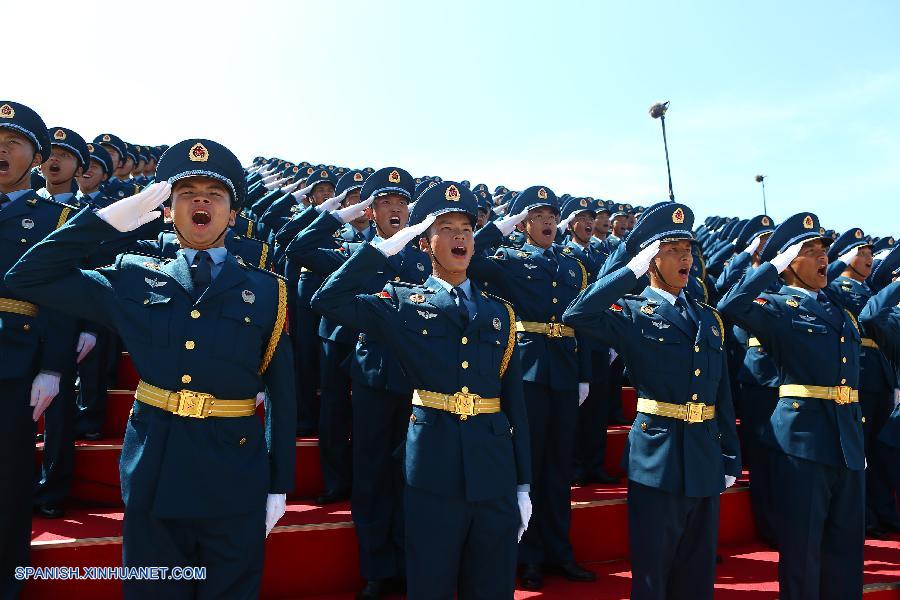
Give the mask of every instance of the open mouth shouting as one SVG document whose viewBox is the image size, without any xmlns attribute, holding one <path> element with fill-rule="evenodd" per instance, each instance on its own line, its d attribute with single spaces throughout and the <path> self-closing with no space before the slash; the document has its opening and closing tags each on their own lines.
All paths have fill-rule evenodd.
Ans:
<svg viewBox="0 0 900 600">
<path fill-rule="evenodd" d="M 451 254 L 456 258 L 461 259 L 465 259 L 468 255 L 468 249 L 463 244 L 459 244 L 451 247 Z"/>
<path fill-rule="evenodd" d="M 209 225 L 211 221 L 211 217 L 210 213 L 203 209 L 197 209 L 192 212 L 191 216 L 192 224 L 196 227 L 201 229 L 205 229 Z"/>
<path fill-rule="evenodd" d="M 399 216 L 391 216 L 389 219 L 389 225 L 392 227 L 399 228 L 401 225 L 401 220 Z"/>
<path fill-rule="evenodd" d="M 687 279 L 689 274 L 689 268 L 685 267 L 684 267 L 678 270 L 678 272 L 679 276 L 684 279 Z"/>
<path fill-rule="evenodd" d="M 827 268 L 826 266 L 822 266 L 817 269 L 817 274 L 821 277 L 825 277 L 826 275 Z"/>
<path fill-rule="evenodd" d="M 0 160 L 0 175 L 5 175 L 9 173 L 9 162 L 5 160 Z"/>
</svg>

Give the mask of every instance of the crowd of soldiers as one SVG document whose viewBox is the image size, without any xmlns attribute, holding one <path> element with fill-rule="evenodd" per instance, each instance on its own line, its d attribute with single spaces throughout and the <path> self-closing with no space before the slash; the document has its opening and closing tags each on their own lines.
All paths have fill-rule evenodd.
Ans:
<svg viewBox="0 0 900 600">
<path fill-rule="evenodd" d="M 125 581 L 125 597 L 188 596 L 250 598 L 259 596 L 265 539 L 282 515 L 294 483 L 295 437 L 318 435 L 324 488 L 319 504 L 350 499 L 366 600 L 403 590 L 412 598 L 512 598 L 514 587 L 539 591 L 547 574 L 590 583 L 597 575 L 576 563 L 569 539 L 572 485 L 618 483 L 603 467 L 608 424 L 631 425 L 622 462 L 627 475 L 633 599 L 712 598 L 721 494 L 749 470 L 753 515 L 762 538 L 778 551 L 781 598 L 861 598 L 864 537 L 898 533 L 900 324 L 900 253 L 891 237 L 871 238 L 855 227 L 839 233 L 823 228 L 814 212 L 800 212 L 777 225 L 767 214 L 744 218 L 711 217 L 695 227 L 692 209 L 670 200 L 641 208 L 534 186 L 518 191 L 413 175 L 399 167 L 357 169 L 260 157 L 245 168 L 230 150 L 209 139 L 187 139 L 170 147 L 133 145 L 105 132 L 88 142 L 72 129 L 47 126 L 36 112 L 14 101 L 0 101 L 0 332 L 1 454 L 0 553 L 2 593 L 16 595 L 13 567 L 27 564 L 32 512 L 59 519 L 72 480 L 75 438 L 98 440 L 117 358 L 127 349 L 140 377 L 120 457 L 124 566 L 206 566 L 206 582 Z M 623 382 L 637 389 L 637 419 L 626 423 L 619 400 Z M 34 482 L 35 423 L 44 416 L 41 477 Z"/>
</svg>

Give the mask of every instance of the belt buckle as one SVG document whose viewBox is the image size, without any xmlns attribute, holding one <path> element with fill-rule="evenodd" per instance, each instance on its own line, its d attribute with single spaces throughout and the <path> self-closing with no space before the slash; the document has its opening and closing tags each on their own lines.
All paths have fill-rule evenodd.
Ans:
<svg viewBox="0 0 900 600">
<path fill-rule="evenodd" d="M 548 323 L 547 337 L 552 338 L 559 338 L 563 337 L 562 332 L 562 323 Z"/>
<path fill-rule="evenodd" d="M 847 404 L 851 403 L 851 394 L 852 388 L 848 386 L 838 386 L 835 388 L 835 400 L 836 404 L 841 405 Z"/>
<path fill-rule="evenodd" d="M 182 390 L 178 392 L 179 402 L 177 409 L 174 413 L 178 416 L 196 418 L 206 418 L 205 409 L 207 400 L 214 398 L 211 394 L 196 392 L 188 390 Z"/>
<path fill-rule="evenodd" d="M 685 405 L 686 410 L 685 421 L 689 423 L 699 423 L 703 421 L 703 412 L 704 404 L 688 402 Z"/>
<path fill-rule="evenodd" d="M 475 395 L 461 392 L 457 392 L 451 397 L 454 401 L 453 412 L 458 415 L 460 415 L 460 420 L 465 420 L 470 416 L 475 416 Z"/>
</svg>

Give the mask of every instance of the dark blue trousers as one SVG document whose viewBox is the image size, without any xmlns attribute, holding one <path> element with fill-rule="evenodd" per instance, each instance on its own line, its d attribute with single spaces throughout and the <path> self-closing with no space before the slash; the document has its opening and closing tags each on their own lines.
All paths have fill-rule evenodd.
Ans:
<svg viewBox="0 0 900 600">
<path fill-rule="evenodd" d="M 889 463 L 884 460 L 885 455 L 880 443 L 877 439 L 879 433 L 891 414 L 894 402 L 892 390 L 876 393 L 861 390 L 859 395 L 865 421 L 863 425 L 866 456 L 868 463 L 865 473 L 866 481 L 866 525 L 878 527 L 882 521 L 896 523 L 899 519 L 893 487 L 890 482 Z"/>
<path fill-rule="evenodd" d="M 855 471 L 842 467 L 834 467 L 773 451 L 774 465 L 774 493 L 778 508 L 775 522 L 779 532 L 779 569 L 780 599 L 785 600 L 850 600 L 862 598 L 865 498 L 865 471 Z"/>
<path fill-rule="evenodd" d="M 762 442 L 763 429 L 770 426 L 769 420 L 778 400 L 778 389 L 747 384 L 742 384 L 740 389 L 743 412 L 741 424 L 743 439 L 745 460 L 750 476 L 750 492 L 751 506 L 757 530 L 761 538 L 772 546 L 777 546 L 777 528 L 774 523 L 775 515 L 779 508 L 774 500 L 772 453 L 771 447 Z"/>
<path fill-rule="evenodd" d="M 296 370 L 297 416 L 297 429 L 305 433 L 317 431 L 319 420 L 319 404 L 317 394 L 319 378 L 318 374 L 320 351 L 320 340 L 318 333 L 321 316 L 310 309 L 309 300 L 322 282 L 322 278 L 312 273 L 306 272 L 300 274 L 297 285 L 298 293 L 294 301 L 293 341 Z"/>
<path fill-rule="evenodd" d="M 469 502 L 462 498 L 439 495 L 406 485 L 405 490 L 406 555 L 407 591 L 409 599 L 428 600 L 512 599 L 514 595 L 517 547 L 516 536 L 521 521 L 514 488 L 507 496 L 480 502 Z"/>
<path fill-rule="evenodd" d="M 202 581 L 147 581 L 127 580 L 122 584 L 125 599 L 157 600 L 232 599 L 258 599 L 263 571 L 265 531 L 265 506 L 259 511 L 224 518 L 204 519 L 159 519 L 144 511 L 125 509 L 123 529 L 123 567 L 181 567 L 190 566 L 207 567 L 206 579 Z"/>
<path fill-rule="evenodd" d="M 76 434 L 81 435 L 88 433 L 101 432 L 104 423 L 106 414 L 107 391 L 111 387 L 110 370 L 110 364 L 116 365 L 118 352 L 118 340 L 115 333 L 96 325 L 97 341 L 95 347 L 78 366 L 79 388 L 77 399 Z"/>
<path fill-rule="evenodd" d="M 350 393 L 351 389 L 349 373 L 341 366 L 353 351 L 353 346 L 335 341 L 321 339 L 320 378 L 319 449 L 324 483 L 327 491 L 350 490 L 352 480 L 352 448 L 350 440 L 350 432 L 352 416 Z"/>
<path fill-rule="evenodd" d="M 405 564 L 403 524 L 403 485 L 402 462 L 399 458 L 405 438 L 411 410 L 411 394 L 397 394 L 374 388 L 354 379 L 352 383 L 352 437 L 353 457 L 352 516 L 358 538 L 361 576 L 368 581 L 379 580 L 402 575 Z"/>
<path fill-rule="evenodd" d="M 33 502 L 37 504 L 57 506 L 61 505 L 68 495 L 74 475 L 75 442 L 76 434 L 76 397 L 74 372 L 62 373 L 59 393 L 44 413 L 44 445 L 40 477 L 35 487 Z"/>
<path fill-rule="evenodd" d="M 574 472 L 574 478 L 590 477 L 605 472 L 604 463 L 607 440 L 607 427 L 609 416 L 609 406 L 611 399 L 609 385 L 609 350 L 603 347 L 602 351 L 592 351 L 592 379 L 590 383 L 590 392 L 582 406 L 578 409 Z"/>
<path fill-rule="evenodd" d="M 574 560 L 569 534 L 571 519 L 571 497 L 572 459 L 578 411 L 578 390 L 554 390 L 547 386 L 526 381 L 523 385 L 531 441 L 532 471 L 531 497 L 533 505 L 533 514 L 529 525 L 519 545 L 519 562 L 525 564 L 565 564 Z"/>
<path fill-rule="evenodd" d="M 0 548 L 0 598 L 15 598 L 22 584 L 14 579 L 15 566 L 25 566 L 29 565 L 32 504 L 34 480 L 35 425 L 31 417 L 33 410 L 29 405 L 32 378 L 22 379 L 0 379 L 0 474 Z"/>
<path fill-rule="evenodd" d="M 643 485 L 629 480 L 628 487 L 628 519 L 632 577 L 631 600 L 712 600 L 714 588 L 720 496 L 692 498 Z"/>
</svg>

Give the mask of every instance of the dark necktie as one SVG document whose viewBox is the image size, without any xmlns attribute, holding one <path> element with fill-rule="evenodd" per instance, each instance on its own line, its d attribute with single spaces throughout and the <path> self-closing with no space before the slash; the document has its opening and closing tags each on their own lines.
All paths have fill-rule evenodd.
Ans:
<svg viewBox="0 0 900 600">
<path fill-rule="evenodd" d="M 678 297 L 675 304 L 676 308 L 689 327 L 695 335 L 697 330 L 697 325 L 693 319 L 689 310 L 688 309 L 687 304 L 684 298 Z"/>
<path fill-rule="evenodd" d="M 835 312 L 834 306 L 829 300 L 825 294 L 820 291 L 817 295 L 817 299 L 824 309 L 829 315 L 834 316 Z"/>
<path fill-rule="evenodd" d="M 190 268 L 191 273 L 196 295 L 199 298 L 209 286 L 212 280 L 212 259 L 207 251 L 199 251 L 196 254 Z"/>
<path fill-rule="evenodd" d="M 461 287 L 453 287 L 451 294 L 455 299 L 461 319 L 464 325 L 468 324 L 470 317 L 469 311 L 465 301 L 467 299 L 467 295 Z"/>
<path fill-rule="evenodd" d="M 4 208 L 5 207 L 7 203 L 11 201 L 9 197 L 4 193 L 0 192 L 0 209 Z"/>
</svg>

